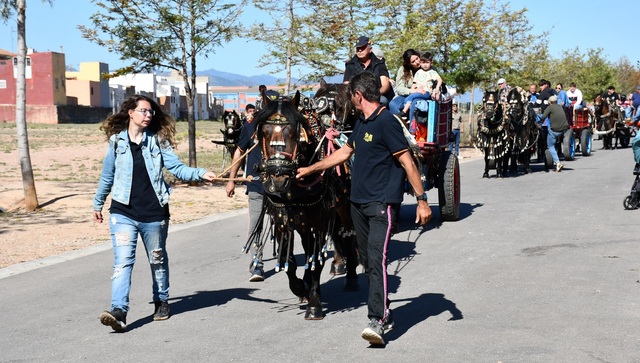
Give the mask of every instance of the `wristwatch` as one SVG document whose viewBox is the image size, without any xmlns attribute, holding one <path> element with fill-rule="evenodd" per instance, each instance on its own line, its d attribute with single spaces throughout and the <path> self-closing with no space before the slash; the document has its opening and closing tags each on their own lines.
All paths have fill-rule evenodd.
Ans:
<svg viewBox="0 0 640 363">
<path fill-rule="evenodd" d="M 416 196 L 416 198 L 418 201 L 422 200 L 426 201 L 427 199 L 427 192 L 425 192 L 421 195 Z"/>
</svg>

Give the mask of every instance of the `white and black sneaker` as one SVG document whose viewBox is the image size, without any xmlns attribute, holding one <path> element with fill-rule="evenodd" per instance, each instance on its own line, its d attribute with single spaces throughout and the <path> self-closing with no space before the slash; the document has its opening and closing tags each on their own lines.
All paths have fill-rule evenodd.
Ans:
<svg viewBox="0 0 640 363">
<path fill-rule="evenodd" d="M 366 340 L 372 345 L 385 345 L 385 342 L 383 338 L 384 330 L 383 326 L 379 320 L 375 318 L 371 318 L 366 328 L 361 332 L 361 337 Z"/>
<path fill-rule="evenodd" d="M 126 329 L 126 313 L 121 310 L 117 308 L 110 311 L 105 311 L 101 314 L 99 318 L 100 322 L 104 325 L 109 326 L 115 331 L 120 332 L 124 332 Z"/>
</svg>

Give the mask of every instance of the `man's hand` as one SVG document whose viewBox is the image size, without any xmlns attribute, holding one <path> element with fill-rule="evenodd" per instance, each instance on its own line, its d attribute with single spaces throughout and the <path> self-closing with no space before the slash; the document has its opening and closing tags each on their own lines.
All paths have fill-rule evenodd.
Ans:
<svg viewBox="0 0 640 363">
<path fill-rule="evenodd" d="M 424 225 L 428 223 L 432 216 L 432 212 L 426 200 L 420 200 L 417 205 L 416 214 L 416 218 L 415 223 L 419 223 L 420 225 Z"/>
<path fill-rule="evenodd" d="M 228 197 L 233 197 L 235 193 L 235 182 L 232 180 L 231 180 L 227 182 L 226 189 L 226 193 Z"/>
</svg>

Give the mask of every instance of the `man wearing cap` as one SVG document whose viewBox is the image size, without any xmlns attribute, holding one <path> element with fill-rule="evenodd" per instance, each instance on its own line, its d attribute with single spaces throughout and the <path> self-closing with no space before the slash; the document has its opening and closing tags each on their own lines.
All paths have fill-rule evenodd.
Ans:
<svg viewBox="0 0 640 363">
<path fill-rule="evenodd" d="M 565 113 L 562 107 L 557 104 L 557 96 L 553 95 L 548 100 L 550 103 L 542 115 L 541 119 L 544 120 L 549 116 L 549 129 L 547 137 L 547 145 L 553 160 L 557 172 L 561 171 L 564 165 L 560 163 L 558 155 L 555 146 L 557 139 L 562 136 L 569 127 Z"/>
<path fill-rule="evenodd" d="M 508 94 L 511 89 L 511 87 L 509 86 L 504 78 L 500 78 L 497 83 L 500 89 L 499 90 L 499 97 L 500 103 L 504 105 L 508 102 L 507 100 Z"/>
<path fill-rule="evenodd" d="M 379 78 L 378 84 L 380 88 L 380 95 L 381 93 L 380 103 L 387 106 L 389 102 L 395 95 L 390 82 L 388 69 L 384 60 L 377 57 L 372 51 L 371 43 L 369 38 L 365 36 L 360 36 L 355 44 L 356 50 L 356 55 L 345 64 L 345 69 L 343 81 L 346 85 L 354 76 L 368 70 Z"/>
</svg>

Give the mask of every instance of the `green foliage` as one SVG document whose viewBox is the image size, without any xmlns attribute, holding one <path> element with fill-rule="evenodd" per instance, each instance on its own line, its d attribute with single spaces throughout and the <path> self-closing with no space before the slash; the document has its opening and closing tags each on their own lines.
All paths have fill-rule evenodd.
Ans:
<svg viewBox="0 0 640 363">
<path fill-rule="evenodd" d="M 142 2 L 127 0 L 92 0 L 99 10 L 90 17 L 91 26 L 78 26 L 84 38 L 106 48 L 111 52 L 120 54 L 120 59 L 131 64 L 115 71 L 116 75 L 166 68 L 176 70 L 183 78 L 188 108 L 189 136 L 189 165 L 196 166 L 194 103 L 196 82 L 197 57 L 202 56 L 238 35 L 241 28 L 237 21 L 247 0 L 232 2 L 213 0 L 151 0 Z"/>
</svg>

